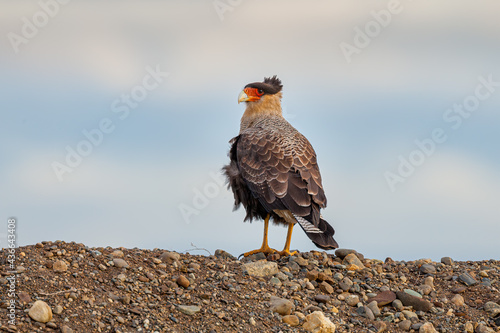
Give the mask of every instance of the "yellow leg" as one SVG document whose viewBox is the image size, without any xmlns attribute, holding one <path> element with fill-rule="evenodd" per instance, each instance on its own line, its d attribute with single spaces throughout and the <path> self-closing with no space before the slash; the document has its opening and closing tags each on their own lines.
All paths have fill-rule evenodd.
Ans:
<svg viewBox="0 0 500 333">
<path fill-rule="evenodd" d="M 265 219 L 264 223 L 264 233 L 262 245 L 260 249 L 253 250 L 242 254 L 246 257 L 252 255 L 258 253 L 271 254 L 277 252 L 276 250 L 269 247 L 268 244 L 268 230 L 270 215 L 268 214 Z"/>
<path fill-rule="evenodd" d="M 278 251 L 276 252 L 280 254 L 280 256 L 286 256 L 284 255 L 292 256 L 298 252 L 295 251 L 291 253 L 290 252 L 290 246 L 292 233 L 294 225 L 295 224 L 289 223 L 288 228 L 287 236 L 285 245 L 283 251 Z"/>
</svg>

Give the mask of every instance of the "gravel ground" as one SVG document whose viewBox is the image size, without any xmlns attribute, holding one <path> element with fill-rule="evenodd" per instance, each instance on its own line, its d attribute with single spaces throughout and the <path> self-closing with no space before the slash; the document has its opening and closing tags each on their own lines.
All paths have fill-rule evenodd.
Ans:
<svg viewBox="0 0 500 333">
<path fill-rule="evenodd" d="M 15 273 L 11 273 L 5 249 L 1 257 L 0 331 L 9 332 L 283 332 L 500 332 L 500 262 L 495 260 L 458 262 L 446 257 L 437 262 L 426 259 L 411 261 L 376 260 L 367 258 L 353 250 L 339 249 L 333 254 L 314 251 L 287 257 L 255 255 L 240 261 L 220 249 L 213 255 L 182 254 L 158 249 L 150 250 L 115 248 L 90 248 L 82 244 L 55 241 L 22 247 L 17 250 Z"/>
</svg>

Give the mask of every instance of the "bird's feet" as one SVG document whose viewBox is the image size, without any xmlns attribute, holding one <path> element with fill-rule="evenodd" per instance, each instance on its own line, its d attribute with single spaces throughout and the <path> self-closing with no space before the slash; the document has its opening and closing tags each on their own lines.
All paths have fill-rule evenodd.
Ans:
<svg viewBox="0 0 500 333">
<path fill-rule="evenodd" d="M 297 251 L 290 252 L 289 249 L 285 249 L 282 251 L 276 251 L 276 253 L 278 253 L 281 257 L 286 256 L 292 256 L 298 253 L 297 252 Z"/>
<path fill-rule="evenodd" d="M 264 246 L 259 249 L 254 250 L 244 253 L 239 256 L 239 258 L 243 256 L 246 257 L 258 253 L 264 253 L 267 257 L 267 255 L 272 254 L 278 252 L 277 250 L 273 249 L 266 245 L 267 246 Z"/>
</svg>

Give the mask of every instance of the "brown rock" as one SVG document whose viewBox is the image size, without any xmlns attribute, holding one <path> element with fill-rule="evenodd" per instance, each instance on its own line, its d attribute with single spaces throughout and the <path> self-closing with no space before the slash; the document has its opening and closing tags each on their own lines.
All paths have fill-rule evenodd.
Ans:
<svg viewBox="0 0 500 333">
<path fill-rule="evenodd" d="M 290 315 L 296 306 L 290 301 L 289 300 L 273 296 L 271 296 L 270 303 L 270 307 L 271 311 L 276 312 L 283 316 L 286 315 Z"/>
<path fill-rule="evenodd" d="M 320 290 L 325 293 L 328 294 L 332 294 L 334 291 L 333 287 L 328 283 L 323 281 L 319 285 Z"/>
<path fill-rule="evenodd" d="M 427 312 L 431 309 L 433 305 L 428 301 L 422 298 L 417 297 L 412 295 L 410 295 L 402 291 L 397 291 L 396 294 L 397 298 L 406 306 L 412 306 L 414 310 Z"/>
<path fill-rule="evenodd" d="M 299 318 L 295 315 L 286 315 L 282 317 L 282 321 L 287 324 L 291 326 L 295 326 L 299 325 Z"/>
<path fill-rule="evenodd" d="M 330 296 L 326 295 L 323 295 L 319 294 L 321 295 L 316 295 L 314 299 L 315 299 L 316 302 L 321 303 L 328 303 L 330 300 Z"/>
<path fill-rule="evenodd" d="M 373 301 L 376 301 L 378 306 L 381 307 L 391 303 L 396 299 L 396 295 L 394 292 L 390 291 L 383 291 L 379 293 L 374 297 L 369 299 L 368 302 L 369 303 Z"/>
<path fill-rule="evenodd" d="M 326 317 L 324 315 L 322 311 L 316 311 L 306 316 L 305 321 L 302 327 L 309 332 L 320 333 L 334 333 L 336 328 L 334 324 Z"/>
<path fill-rule="evenodd" d="M 67 271 L 68 268 L 66 263 L 60 259 L 53 264 L 53 270 L 58 273 Z"/>
<path fill-rule="evenodd" d="M 387 324 L 383 321 L 376 321 L 372 323 L 374 324 L 373 325 L 377 330 L 376 332 L 380 333 L 385 332 L 387 328 Z"/>
<path fill-rule="evenodd" d="M 38 322 L 45 323 L 49 322 L 52 318 L 53 316 L 51 308 L 49 307 L 47 303 L 43 302 L 44 301 L 37 300 L 30 309 L 28 315 L 34 320 Z"/>
<path fill-rule="evenodd" d="M 314 280 L 318 279 L 319 272 L 316 270 L 311 270 L 306 273 L 306 277 L 310 280 L 308 281 L 316 281 Z"/>
<path fill-rule="evenodd" d="M 20 303 L 25 304 L 29 303 L 31 302 L 31 298 L 29 294 L 27 292 L 21 291 L 18 295 Z"/>
<path fill-rule="evenodd" d="M 425 322 L 419 329 L 419 333 L 437 333 L 437 332 L 434 327 L 432 323 L 428 322 Z"/>
<path fill-rule="evenodd" d="M 343 264 L 347 266 L 349 270 L 359 270 L 365 268 L 363 264 L 358 257 L 354 253 L 350 253 L 344 258 L 343 263 Z"/>
<path fill-rule="evenodd" d="M 176 283 L 180 286 L 185 287 L 183 288 L 188 288 L 190 284 L 189 280 L 187 278 L 182 275 L 177 278 Z"/>
</svg>

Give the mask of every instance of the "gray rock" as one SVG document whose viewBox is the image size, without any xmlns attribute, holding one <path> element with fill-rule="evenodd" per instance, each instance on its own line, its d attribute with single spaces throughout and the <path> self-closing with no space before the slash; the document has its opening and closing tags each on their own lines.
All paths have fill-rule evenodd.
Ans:
<svg viewBox="0 0 500 333">
<path fill-rule="evenodd" d="M 484 304 L 484 310 L 493 318 L 499 315 L 500 315 L 500 305 L 494 302 L 490 301 Z"/>
<path fill-rule="evenodd" d="M 453 259 L 450 257 L 442 257 L 441 259 L 441 263 L 445 264 L 446 265 L 452 266 L 454 263 Z"/>
<path fill-rule="evenodd" d="M 370 320 L 374 320 L 376 318 L 371 310 L 371 309 L 366 306 L 359 306 L 356 311 L 358 315 L 362 316 Z"/>
<path fill-rule="evenodd" d="M 308 265 L 309 264 L 308 260 L 307 260 L 302 257 L 298 256 L 294 256 L 290 258 L 290 261 L 297 263 L 298 265 L 303 267 Z"/>
<path fill-rule="evenodd" d="M 381 316 L 381 312 L 376 301 L 371 301 L 367 306 L 372 312 L 375 317 L 377 317 Z"/>
<path fill-rule="evenodd" d="M 340 249 L 336 249 L 335 254 L 335 255 L 341 259 L 344 259 L 347 255 L 352 253 L 356 254 L 357 252 L 356 250 L 350 249 L 344 249 L 338 248 Z"/>
<path fill-rule="evenodd" d="M 271 276 L 276 274 L 279 272 L 277 263 L 275 262 L 269 262 L 265 260 L 261 260 L 261 261 L 252 262 L 248 263 L 242 265 L 243 270 L 247 272 L 249 275 L 254 276 L 260 277 Z"/>
<path fill-rule="evenodd" d="M 434 327 L 432 323 L 428 322 L 427 322 L 422 325 L 421 325 L 419 329 L 419 333 L 437 333 L 437 332 Z"/>
<path fill-rule="evenodd" d="M 346 303 L 351 306 L 353 307 L 357 305 L 359 302 L 359 297 L 356 295 L 348 295 L 345 299 Z"/>
<path fill-rule="evenodd" d="M 430 264 L 423 264 L 420 268 L 420 272 L 424 274 L 434 274 L 436 273 L 436 269 L 434 265 Z"/>
<path fill-rule="evenodd" d="M 347 277 L 345 277 L 339 282 L 339 286 L 342 290 L 347 291 L 353 286 L 353 282 Z"/>
<path fill-rule="evenodd" d="M 180 258 L 180 254 L 173 252 L 165 251 L 160 255 L 160 259 L 161 259 L 163 263 L 170 264 L 171 264 L 175 261 L 178 261 Z"/>
<path fill-rule="evenodd" d="M 270 284 L 274 286 L 278 287 L 282 285 L 282 282 L 276 277 L 272 277 L 269 281 Z"/>
<path fill-rule="evenodd" d="M 417 297 L 422 298 L 422 295 L 417 292 L 410 289 L 404 289 L 404 292 L 410 295 Z"/>
<path fill-rule="evenodd" d="M 410 331 L 410 330 L 412 323 L 410 320 L 404 320 L 400 322 L 399 321 L 398 326 L 399 328 L 404 331 Z"/>
<path fill-rule="evenodd" d="M 129 267 L 128 263 L 124 260 L 120 258 L 114 258 L 113 261 L 114 266 L 118 268 L 127 268 Z"/>
<path fill-rule="evenodd" d="M 271 311 L 278 313 L 283 316 L 286 315 L 290 315 L 295 308 L 295 305 L 290 301 L 286 299 L 280 298 L 275 296 L 271 296 L 270 303 L 270 307 Z"/>
<path fill-rule="evenodd" d="M 179 311 L 187 315 L 193 315 L 197 313 L 201 310 L 199 306 L 198 306 L 179 305 L 177 307 Z"/>
<path fill-rule="evenodd" d="M 314 298 L 316 302 L 321 303 L 328 303 L 330 300 L 331 299 L 330 296 L 326 295 L 323 295 L 319 294 L 321 295 L 316 295 Z"/>
<path fill-rule="evenodd" d="M 398 311 L 402 311 L 404 306 L 403 306 L 402 302 L 398 299 L 397 299 L 392 302 L 392 306 Z"/>
<path fill-rule="evenodd" d="M 418 319 L 418 317 L 416 313 L 412 311 L 407 310 L 403 310 L 402 312 L 403 314 L 406 318 L 412 320 L 410 319 L 414 318 Z"/>
<path fill-rule="evenodd" d="M 473 278 L 470 274 L 466 272 L 458 276 L 458 280 L 468 286 L 472 286 L 478 283 L 478 281 Z"/>
</svg>

